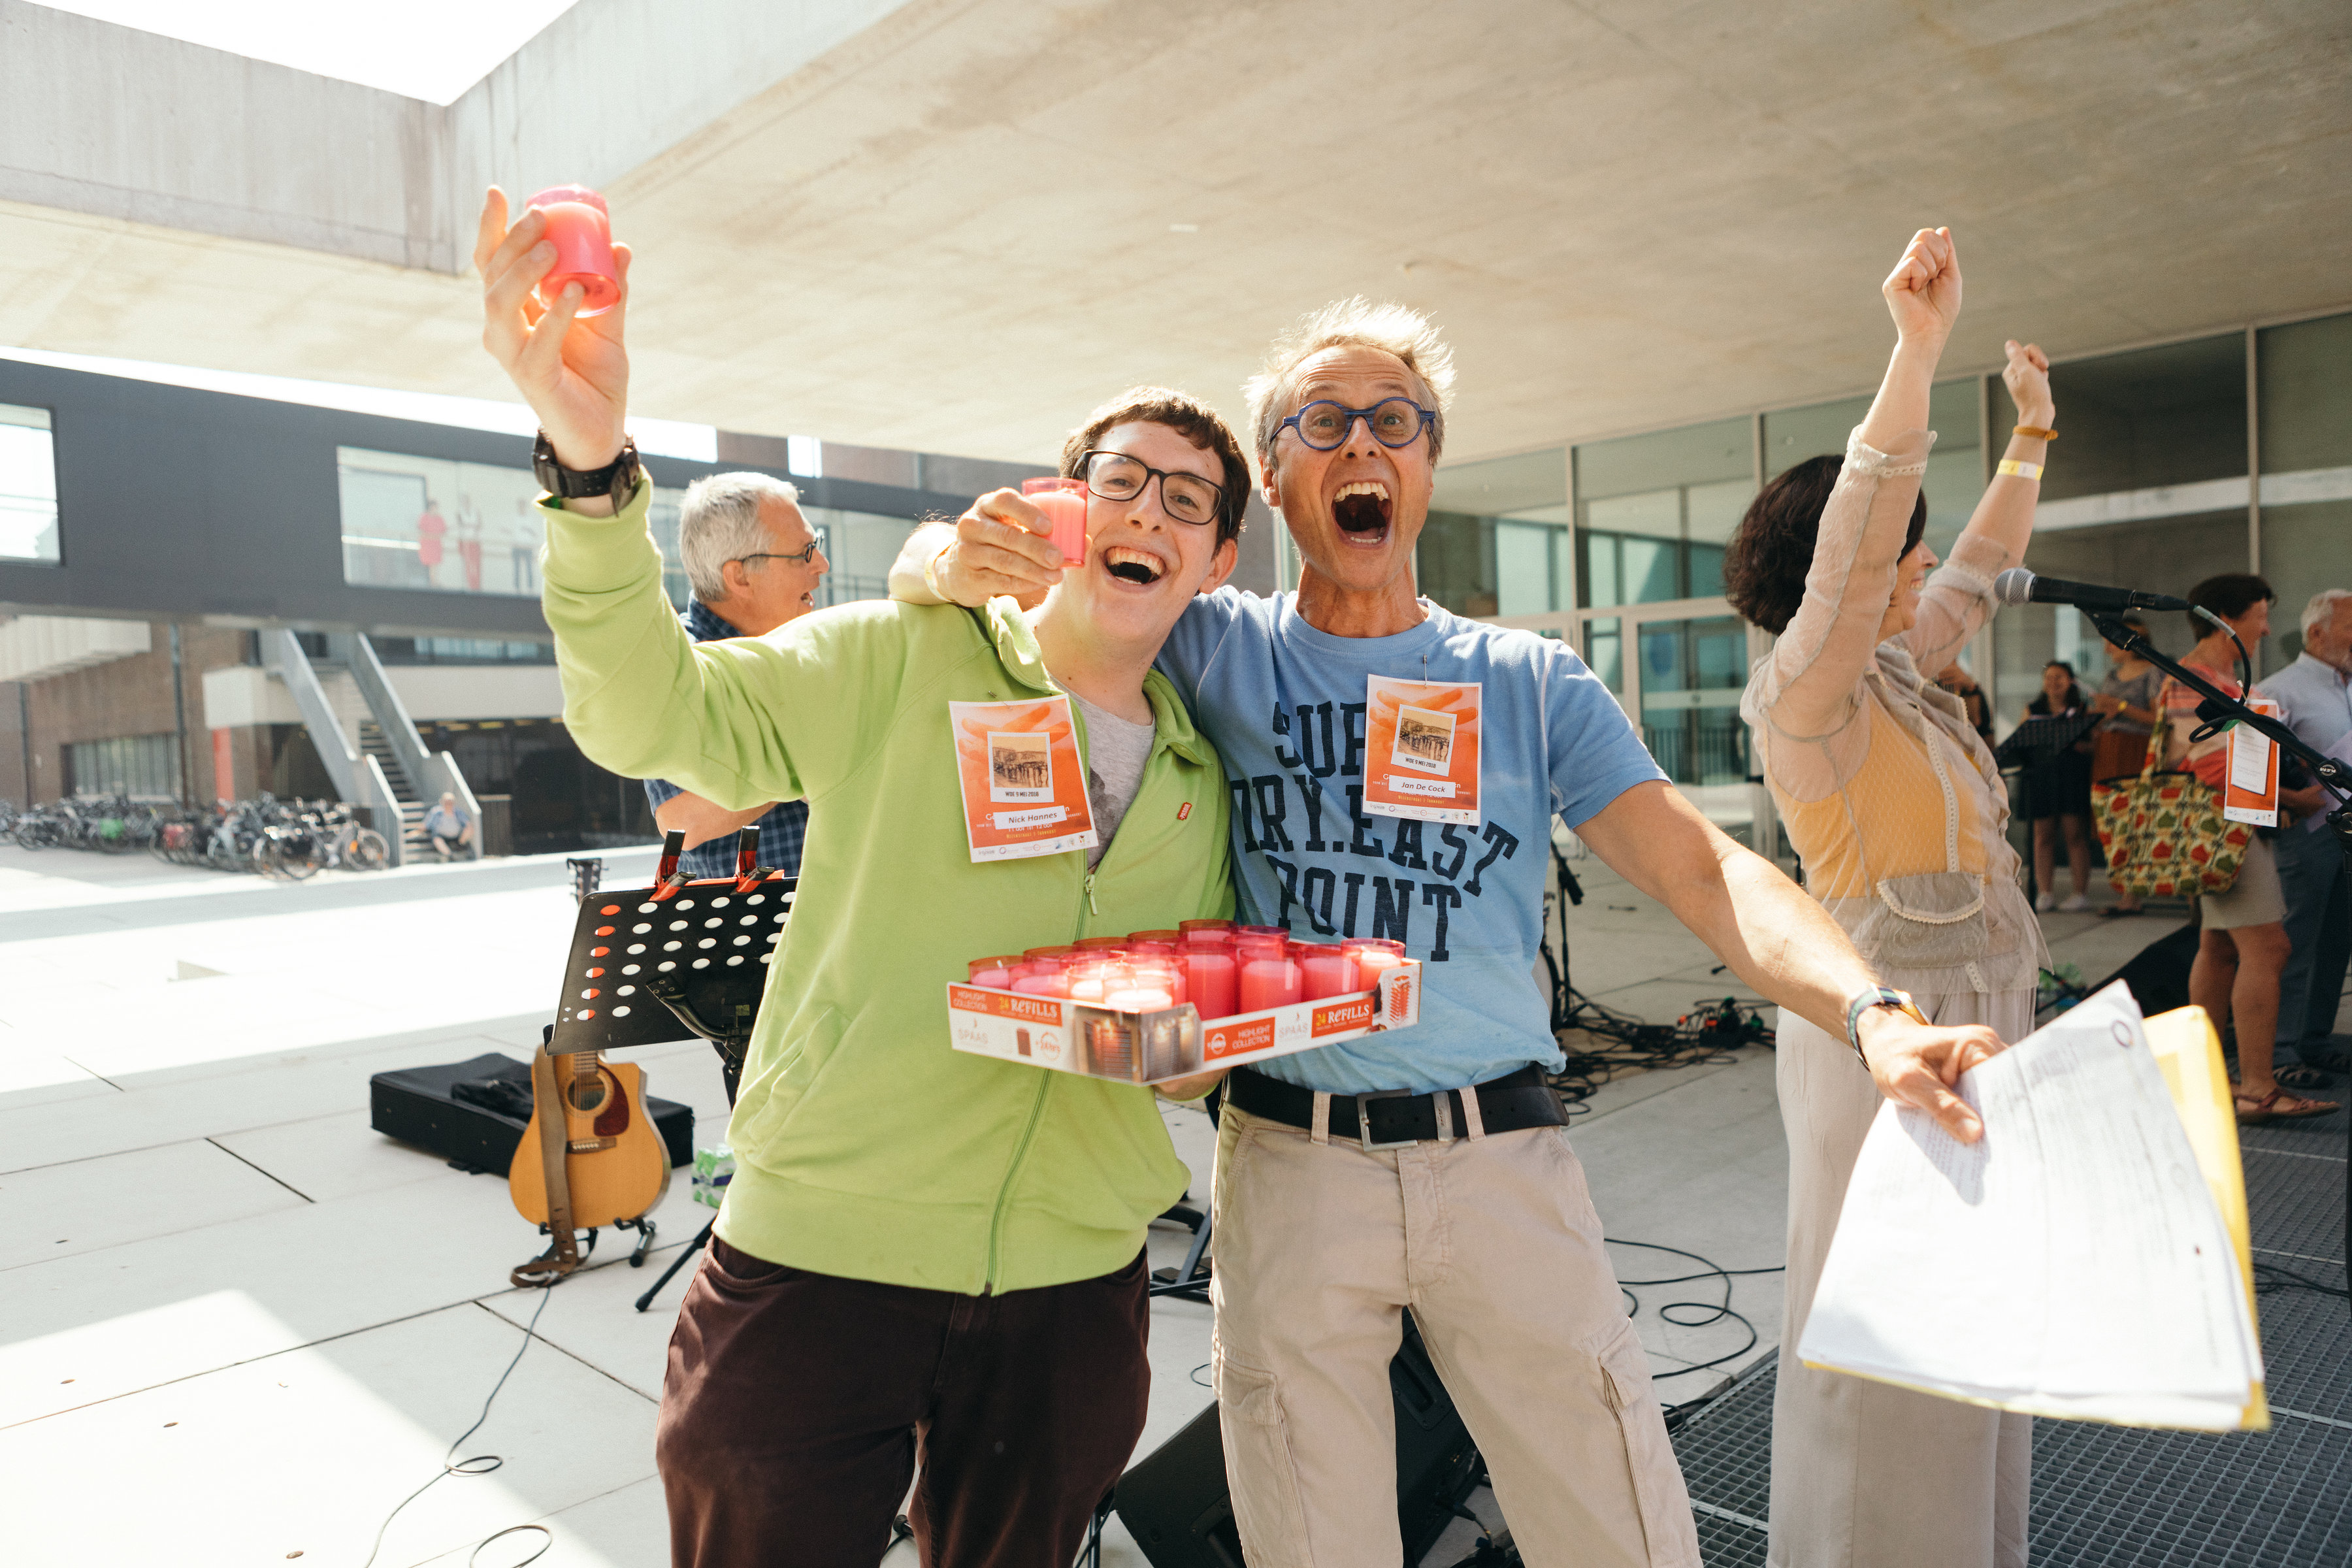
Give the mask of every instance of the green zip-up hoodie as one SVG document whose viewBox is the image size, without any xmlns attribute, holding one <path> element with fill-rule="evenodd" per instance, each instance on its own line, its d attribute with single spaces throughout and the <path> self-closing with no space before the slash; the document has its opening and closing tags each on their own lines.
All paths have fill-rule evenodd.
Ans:
<svg viewBox="0 0 2352 1568">
<path fill-rule="evenodd" d="M 1010 599 L 979 611 L 869 601 L 805 615 L 764 637 L 693 644 L 661 592 L 661 560 L 646 530 L 649 481 L 615 520 L 582 519 L 547 502 L 543 606 L 556 641 L 567 721 L 584 754 L 624 777 L 663 776 L 730 810 L 803 797 L 811 808 L 795 910 L 772 968 L 729 1136 L 737 1164 L 717 1233 L 750 1255 L 824 1274 L 971 1294 L 1050 1286 L 1108 1273 L 1133 1260 L 1149 1223 L 1187 1185 L 1150 1090 L 952 1051 L 943 989 L 976 957 L 1231 914 L 1226 793 L 1218 757 L 1160 673 L 1145 680 L 1158 731 L 1139 792 L 1094 874 L 1079 852 L 977 865 L 970 861 L 948 703 L 1024 699 L 1057 690 Z"/>
</svg>

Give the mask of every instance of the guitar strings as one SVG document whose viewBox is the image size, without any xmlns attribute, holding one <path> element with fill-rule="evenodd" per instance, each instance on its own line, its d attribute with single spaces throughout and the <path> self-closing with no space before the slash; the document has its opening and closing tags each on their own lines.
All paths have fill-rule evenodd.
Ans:
<svg viewBox="0 0 2352 1568">
<path fill-rule="evenodd" d="M 503 1466 L 503 1456 L 486 1454 L 456 1460 L 457 1450 L 486 1422 L 493 1403 L 533 1340 L 537 1324 L 562 1277 L 542 1287 L 541 1300 L 523 1331 L 523 1341 L 488 1394 L 475 1422 L 451 1442 L 439 1471 L 394 1507 L 380 1525 L 363 1568 L 373 1568 L 390 1524 L 408 1505 L 440 1480 L 450 1476 L 478 1476 L 491 1473 Z M 502 1537 L 529 1530 L 544 1537 L 539 1550 L 510 1566 L 523 1568 L 552 1548 L 552 1534 L 543 1525 L 527 1524 L 509 1527 L 478 1542 L 468 1559 L 469 1568 L 483 1547 Z"/>
</svg>

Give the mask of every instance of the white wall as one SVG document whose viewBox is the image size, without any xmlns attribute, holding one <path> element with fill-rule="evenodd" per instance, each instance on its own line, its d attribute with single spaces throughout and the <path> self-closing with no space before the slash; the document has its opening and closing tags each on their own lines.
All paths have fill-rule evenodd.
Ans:
<svg viewBox="0 0 2352 1568">
<path fill-rule="evenodd" d="M 562 700 L 557 671 L 551 666 L 398 666 L 385 671 L 394 690 L 415 721 L 553 718 L 562 714 Z M 205 673 L 203 726 L 226 728 L 256 724 L 304 722 L 293 698 L 275 673 L 257 666 L 232 666 Z"/>
</svg>

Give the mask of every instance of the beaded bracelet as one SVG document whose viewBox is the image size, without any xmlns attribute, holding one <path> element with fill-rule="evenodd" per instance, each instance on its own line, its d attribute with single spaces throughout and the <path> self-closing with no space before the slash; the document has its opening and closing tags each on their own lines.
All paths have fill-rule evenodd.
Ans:
<svg viewBox="0 0 2352 1568">
<path fill-rule="evenodd" d="M 2059 434 L 2054 429 L 2021 425 L 2018 425 L 2013 427 L 2013 435 L 2042 440 L 2045 442 L 2055 440 Z"/>
</svg>

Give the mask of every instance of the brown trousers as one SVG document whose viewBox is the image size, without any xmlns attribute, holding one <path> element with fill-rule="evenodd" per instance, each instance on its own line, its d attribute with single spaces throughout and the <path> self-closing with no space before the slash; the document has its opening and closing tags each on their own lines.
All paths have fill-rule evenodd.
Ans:
<svg viewBox="0 0 2352 1568">
<path fill-rule="evenodd" d="M 674 1568 L 874 1568 L 890 1538 L 890 1524 L 919 1465 L 911 1516 L 924 1568 L 1068 1568 L 1096 1509 L 1124 1467 L 1141 1432 L 1149 1391 L 1145 1256 L 1113 1274 L 1066 1285 L 979 1297 L 830 1277 L 761 1261 L 714 1237 L 687 1293 L 671 1342 L 656 1445 L 669 1511 Z"/>
</svg>

